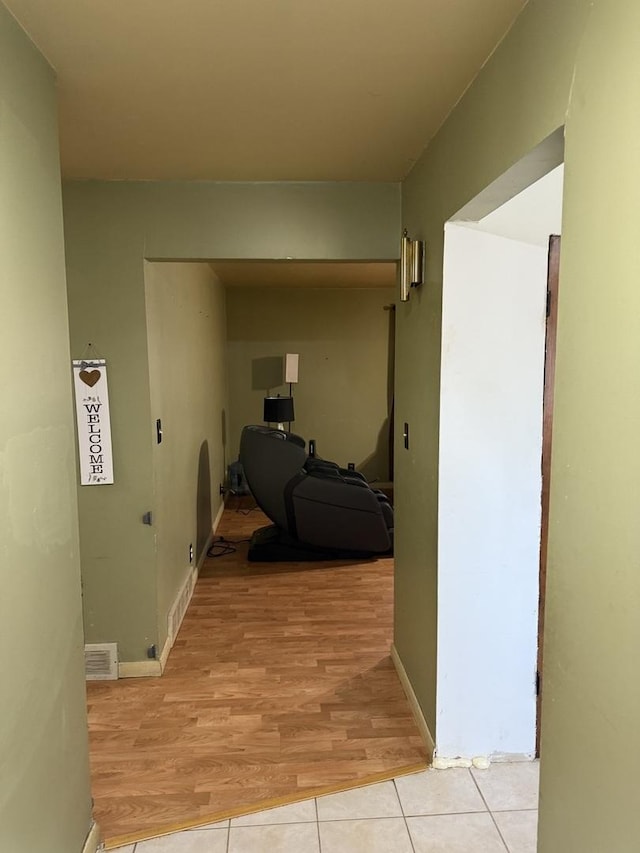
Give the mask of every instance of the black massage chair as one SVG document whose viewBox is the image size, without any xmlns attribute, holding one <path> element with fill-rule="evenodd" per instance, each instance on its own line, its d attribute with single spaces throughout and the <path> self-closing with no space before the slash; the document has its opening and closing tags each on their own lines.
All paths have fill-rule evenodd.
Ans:
<svg viewBox="0 0 640 853">
<path fill-rule="evenodd" d="M 360 558 L 391 553 L 393 544 L 393 508 L 384 494 L 371 488 L 364 477 L 357 471 L 342 469 L 337 464 L 308 455 L 304 439 L 292 433 L 259 425 L 244 426 L 241 438 L 240 459 L 248 485 L 259 507 L 273 521 L 273 525 L 256 531 L 253 535 L 248 558 L 255 561 L 315 560 L 344 558 Z"/>
</svg>

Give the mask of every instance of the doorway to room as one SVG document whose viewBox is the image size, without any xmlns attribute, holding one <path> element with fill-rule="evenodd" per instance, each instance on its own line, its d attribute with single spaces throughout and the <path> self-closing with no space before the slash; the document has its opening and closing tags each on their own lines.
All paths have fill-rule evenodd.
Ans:
<svg viewBox="0 0 640 853">
<path fill-rule="evenodd" d="M 266 262 L 212 262 L 211 267 L 226 289 L 230 451 L 235 457 L 243 425 L 262 422 L 264 396 L 293 394 L 295 419 L 290 428 L 306 440 L 315 439 L 318 454 L 345 467 L 351 462 L 370 481 L 389 481 L 389 457 L 388 442 L 393 364 L 389 338 L 390 314 L 383 309 L 393 302 L 396 272 L 395 263 L 317 262 L 278 261 Z M 286 353 L 298 354 L 298 381 L 290 386 L 285 381 L 283 362 Z"/>
<path fill-rule="evenodd" d="M 396 266 L 394 262 L 317 262 L 253 261 L 145 262 L 145 296 L 151 415 L 151 439 L 158 622 L 157 654 L 163 667 L 176 635 L 200 565 L 223 507 L 222 493 L 232 493 L 228 469 L 238 458 L 242 427 L 262 422 L 265 396 L 293 394 L 294 415 L 287 428 L 315 447 L 318 456 L 344 467 L 353 466 L 372 486 L 392 495 L 393 386 L 395 313 L 393 307 Z M 287 353 L 294 353 L 298 366 L 296 383 L 287 384 L 283 365 Z"/>
<path fill-rule="evenodd" d="M 561 232 L 563 166 L 558 166 L 497 209 L 476 221 L 455 217 L 445 228 L 440 440 L 437 749 L 440 756 L 533 757 L 536 753 L 537 714 L 536 709 L 539 598 L 543 482 L 542 478 L 548 257 L 549 236 Z M 474 703 L 464 700 L 472 692 Z"/>
<path fill-rule="evenodd" d="M 308 797 L 320 790 L 339 790 L 426 766 L 426 753 L 389 653 L 393 624 L 393 558 L 343 560 L 306 564 L 260 564 L 247 561 L 247 537 L 269 519 L 233 495 L 225 510 L 218 490 L 228 463 L 237 458 L 239 434 L 246 423 L 261 423 L 264 394 L 289 391 L 277 378 L 264 385 L 263 363 L 281 361 L 287 351 L 300 354 L 293 431 L 316 442 L 319 454 L 345 467 L 351 461 L 374 486 L 390 480 L 389 423 L 393 402 L 393 352 L 395 264 L 287 264 L 248 262 L 147 262 L 145 272 L 151 415 L 159 621 L 164 672 L 162 678 L 90 687 L 90 725 L 96 814 L 110 845 L 143 838 L 181 823 L 194 825 L 238 810 Z M 208 512 L 209 527 L 219 508 L 217 534 L 226 537 L 219 559 L 206 558 L 210 540 L 202 545 L 202 516 Z M 116 739 L 129 750 L 113 756 L 114 737 L 102 731 L 106 713 L 120 731 Z M 135 789 L 163 786 L 163 799 L 137 795 Z M 294 272 L 305 277 L 306 286 L 281 286 Z M 114 719 L 114 696 L 127 696 Z M 263 279 L 268 274 L 278 277 L 279 287 Z M 308 286 L 322 275 L 324 286 Z"/>
</svg>

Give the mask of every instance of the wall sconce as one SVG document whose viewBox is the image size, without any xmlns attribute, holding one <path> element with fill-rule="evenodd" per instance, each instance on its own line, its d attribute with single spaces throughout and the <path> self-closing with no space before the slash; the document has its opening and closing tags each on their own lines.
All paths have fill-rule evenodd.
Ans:
<svg viewBox="0 0 640 853">
<path fill-rule="evenodd" d="M 424 279 L 424 241 L 412 240 L 409 238 L 407 230 L 405 228 L 401 241 L 400 264 L 400 300 L 404 302 L 409 301 L 410 293 L 410 288 L 418 286 L 422 284 Z"/>
</svg>

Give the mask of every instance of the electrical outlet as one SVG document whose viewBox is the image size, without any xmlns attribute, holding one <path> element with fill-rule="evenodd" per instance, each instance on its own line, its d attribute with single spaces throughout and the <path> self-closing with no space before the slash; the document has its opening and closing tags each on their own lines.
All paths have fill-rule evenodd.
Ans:
<svg viewBox="0 0 640 853">
<path fill-rule="evenodd" d="M 193 545 L 194 544 L 190 543 L 189 548 L 189 564 L 193 563 L 194 555 L 194 550 Z"/>
</svg>

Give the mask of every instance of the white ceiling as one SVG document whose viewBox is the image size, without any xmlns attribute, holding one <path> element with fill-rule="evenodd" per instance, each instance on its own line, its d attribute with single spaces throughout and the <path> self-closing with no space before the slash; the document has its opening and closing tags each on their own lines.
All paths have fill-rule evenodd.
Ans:
<svg viewBox="0 0 640 853">
<path fill-rule="evenodd" d="M 524 5 L 526 0 L 188 0 L 3 0 L 58 72 L 62 172 L 68 177 L 116 179 L 321 180 L 402 180 Z"/>
</svg>

